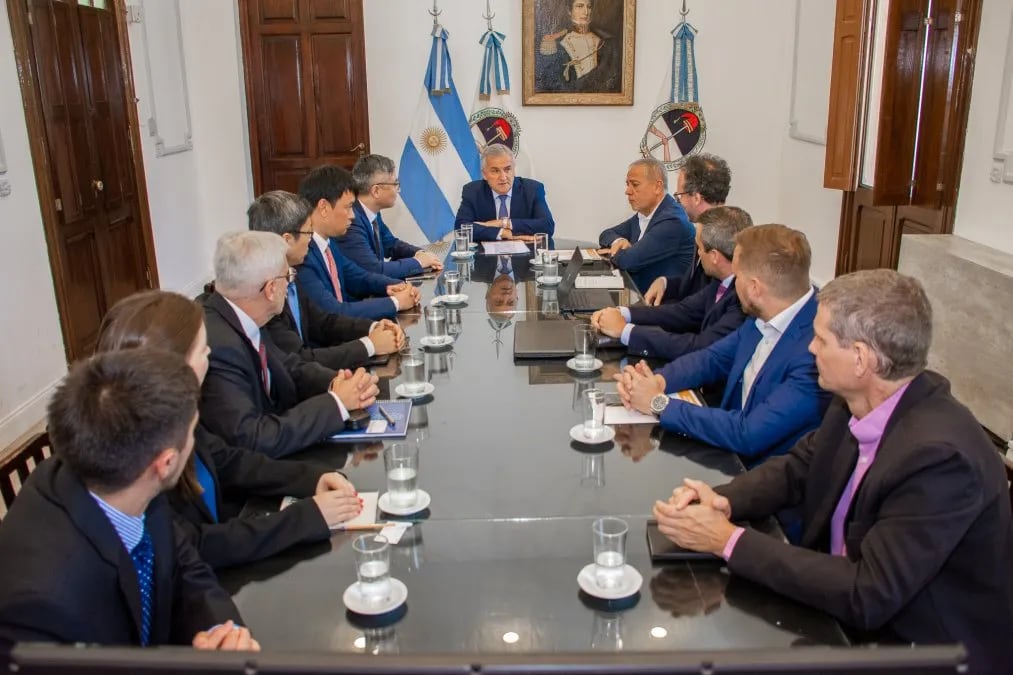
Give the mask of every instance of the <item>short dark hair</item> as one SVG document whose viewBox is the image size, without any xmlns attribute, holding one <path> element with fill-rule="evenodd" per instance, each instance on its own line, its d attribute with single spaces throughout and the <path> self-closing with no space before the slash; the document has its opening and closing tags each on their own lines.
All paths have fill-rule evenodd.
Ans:
<svg viewBox="0 0 1013 675">
<path fill-rule="evenodd" d="M 308 201 L 312 209 L 316 209 L 321 199 L 325 199 L 332 206 L 347 192 L 355 193 L 355 184 L 351 173 L 344 168 L 334 165 L 325 165 L 313 169 L 300 181 L 298 189 L 299 195 Z"/>
<path fill-rule="evenodd" d="M 301 196 L 282 190 L 273 190 L 265 193 L 256 198 L 247 211 L 249 230 L 271 232 L 279 235 L 288 234 L 295 234 L 300 231 L 313 210 L 309 202 Z"/>
<path fill-rule="evenodd" d="M 352 169 L 352 173 L 356 194 L 360 195 L 368 191 L 373 185 L 373 178 L 378 174 L 393 174 L 396 168 L 394 162 L 388 157 L 376 154 L 372 154 L 359 157 Z"/>
<path fill-rule="evenodd" d="M 48 407 L 48 430 L 54 454 L 62 458 L 89 488 L 112 492 L 126 488 L 136 481 L 160 452 L 168 448 L 185 448 L 190 428 L 196 416 L 200 389 L 195 373 L 181 356 L 166 351 L 142 348 L 102 353 L 75 364 L 54 393 Z"/>
<path fill-rule="evenodd" d="M 730 206 L 718 206 L 705 211 L 699 216 L 697 224 L 700 226 L 701 240 L 705 251 L 716 250 L 728 260 L 732 261 L 738 233 L 753 225 L 751 217 L 746 211 L 738 207 Z"/>
<path fill-rule="evenodd" d="M 699 194 L 708 203 L 714 205 L 724 204 L 730 191 L 731 177 L 731 172 L 726 161 L 712 154 L 704 153 L 687 158 L 681 169 L 684 177 L 683 191 L 687 194 Z"/>
</svg>

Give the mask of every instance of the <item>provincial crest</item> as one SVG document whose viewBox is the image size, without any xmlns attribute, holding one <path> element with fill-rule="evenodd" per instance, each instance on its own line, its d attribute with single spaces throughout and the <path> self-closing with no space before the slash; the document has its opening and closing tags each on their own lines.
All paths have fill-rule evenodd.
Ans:
<svg viewBox="0 0 1013 675">
<path fill-rule="evenodd" d="M 490 107 L 481 109 L 472 114 L 468 121 L 479 149 L 483 148 L 490 144 L 499 143 L 509 148 L 515 156 L 520 152 L 520 126 L 515 115 L 500 108 Z"/>
<path fill-rule="evenodd" d="M 706 140 L 706 125 L 701 107 L 697 103 L 684 101 L 676 101 L 663 104 L 654 110 L 651 119 L 640 146 L 640 151 L 644 157 L 652 156 L 662 162 L 667 170 L 672 171 L 678 170 L 689 156 L 701 153 Z"/>
</svg>

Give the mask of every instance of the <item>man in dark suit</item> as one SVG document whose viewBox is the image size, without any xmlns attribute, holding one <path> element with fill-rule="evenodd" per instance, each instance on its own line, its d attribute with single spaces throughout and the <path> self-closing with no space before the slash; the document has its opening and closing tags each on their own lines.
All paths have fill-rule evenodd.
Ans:
<svg viewBox="0 0 1013 675">
<path fill-rule="evenodd" d="M 678 303 L 654 307 L 623 307 L 602 309 L 592 316 L 592 324 L 602 333 L 620 339 L 630 352 L 642 356 L 673 360 L 685 354 L 705 348 L 737 329 L 746 320 L 735 289 L 732 261 L 737 234 L 753 224 L 749 214 L 736 207 L 718 207 L 701 214 L 697 229 L 696 240 L 698 258 L 712 283 Z"/>
<path fill-rule="evenodd" d="M 635 160 L 629 167 L 626 179 L 626 193 L 629 203 L 636 213 L 631 218 L 616 226 L 603 231 L 599 238 L 600 246 L 609 248 L 613 265 L 628 272 L 639 289 L 646 289 L 657 276 L 679 276 L 692 266 L 695 247 L 695 231 L 682 207 L 667 193 L 667 174 L 662 163 L 652 157 Z"/>
<path fill-rule="evenodd" d="M 673 196 L 684 209 L 691 223 L 699 223 L 701 215 L 710 209 L 724 204 L 730 190 L 731 172 L 726 162 L 721 158 L 711 154 L 704 153 L 688 157 L 678 173 L 676 191 Z M 694 255 L 694 263 L 683 275 L 670 277 L 658 276 L 644 294 L 644 299 L 647 304 L 656 306 L 665 302 L 677 302 L 695 293 L 709 283 L 709 278 L 699 263 L 699 259 Z"/>
<path fill-rule="evenodd" d="M 215 254 L 216 291 L 205 299 L 205 322 L 210 350 L 209 368 L 203 387 L 200 411 L 202 424 L 230 444 L 259 451 L 277 459 L 325 440 L 342 429 L 350 411 L 370 406 L 378 393 L 377 378 L 360 369 L 353 374 L 346 370 L 337 372 L 280 350 L 261 327 L 282 311 L 294 272 L 286 263 L 287 244 L 278 236 L 267 232 L 243 232 L 221 236 Z"/>
<path fill-rule="evenodd" d="M 48 427 L 54 455 L 33 471 L 0 528 L 0 642 L 43 641 L 113 645 L 193 644 L 197 648 L 259 650 L 246 628 L 237 628 L 241 620 L 234 604 L 188 541 L 173 529 L 171 512 L 162 493 L 175 485 L 188 461 L 194 442 L 199 386 L 193 370 L 180 356 L 157 350 L 138 349 L 127 352 L 101 354 L 74 366 L 49 403 Z"/>
<path fill-rule="evenodd" d="M 393 318 L 398 312 L 415 306 L 419 299 L 419 291 L 411 285 L 390 277 L 366 271 L 343 255 L 335 240 L 346 233 L 354 217 L 354 184 L 351 174 L 343 168 L 329 165 L 315 168 L 300 181 L 299 194 L 310 203 L 312 210 L 311 218 L 312 238 L 304 263 L 300 267 L 298 284 L 314 303 L 327 312 L 372 319 Z"/>
<path fill-rule="evenodd" d="M 346 233 L 336 239 L 343 256 L 367 271 L 398 279 L 420 274 L 426 269 L 438 272 L 443 268 L 440 259 L 425 250 L 396 238 L 383 220 L 381 211 L 395 206 L 400 188 L 393 160 L 380 155 L 366 155 L 357 160 L 352 170 L 357 198 L 353 204 L 354 218 Z"/>
<path fill-rule="evenodd" d="M 925 369 L 932 331 L 931 306 L 919 282 L 891 270 L 873 270 L 846 275 L 829 283 L 821 292 L 812 343 L 821 386 L 837 395 L 820 427 L 800 440 L 787 455 L 778 457 L 714 490 L 690 479 L 665 502 L 656 502 L 654 512 L 662 532 L 683 547 L 724 556 L 732 572 L 835 615 L 861 641 L 916 643 L 963 643 L 969 652 L 971 673 L 1007 673 L 1013 660 L 1013 577 L 1010 573 L 1013 543 L 1008 487 L 998 454 L 971 413 L 952 397 L 946 378 Z M 797 548 L 729 522 L 759 519 L 785 508 L 801 509 L 804 530 Z"/>
<path fill-rule="evenodd" d="M 653 374 L 644 361 L 616 376 L 625 406 L 659 416 L 663 427 L 738 453 L 748 465 L 756 465 L 769 457 L 784 453 L 805 433 L 819 425 L 830 396 L 818 386 L 813 356 L 806 350 L 813 334 L 812 324 L 817 305 L 815 290 L 809 283 L 810 249 L 804 234 L 781 225 L 763 225 L 745 229 L 737 235 L 733 261 L 735 288 L 744 311 L 757 318 L 705 349 L 682 356 Z M 699 407 L 665 395 L 719 381 L 726 382 L 720 407 Z"/>
<path fill-rule="evenodd" d="M 516 236 L 528 237 L 540 233 L 545 233 L 552 237 L 554 230 L 554 221 L 546 201 L 544 185 L 536 180 L 514 176 L 515 161 L 512 151 L 500 143 L 491 143 L 482 152 L 482 180 L 473 181 L 465 185 L 462 191 L 462 200 L 455 219 L 455 227 L 465 224 L 474 223 L 473 237 L 475 241 L 494 241 L 498 239 L 509 239 Z"/>
<path fill-rule="evenodd" d="M 297 354 L 307 361 L 313 361 L 332 369 L 353 368 L 365 365 L 374 354 L 390 354 L 396 352 L 403 342 L 404 333 L 397 324 L 385 318 L 377 322 L 325 312 L 318 307 L 297 284 L 289 284 L 285 304 L 281 313 L 271 319 L 265 327 L 275 344 L 286 353 Z M 311 207 L 305 199 L 286 191 L 271 191 L 257 198 L 247 210 L 249 228 L 253 231 L 271 232 L 280 235 L 288 246 L 286 257 L 289 266 L 297 268 L 303 263 L 312 239 L 310 224 Z"/>
</svg>

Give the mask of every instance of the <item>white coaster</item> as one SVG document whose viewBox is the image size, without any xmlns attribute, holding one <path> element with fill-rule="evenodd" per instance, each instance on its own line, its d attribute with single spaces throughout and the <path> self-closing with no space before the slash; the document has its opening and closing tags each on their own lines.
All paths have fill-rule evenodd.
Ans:
<svg viewBox="0 0 1013 675">
<path fill-rule="evenodd" d="M 427 396 L 435 391 L 435 387 L 431 382 L 426 382 L 422 388 L 422 389 L 416 392 L 410 392 L 405 383 L 398 384 L 395 388 L 395 392 L 398 397 L 415 399 Z"/>
<path fill-rule="evenodd" d="M 425 347 L 433 348 L 446 346 L 452 343 L 454 340 L 453 336 L 448 335 L 440 338 L 429 336 L 422 337 L 419 341 Z"/>
<path fill-rule="evenodd" d="M 618 585 L 612 588 L 602 588 L 597 584 L 595 572 L 596 565 L 592 562 L 580 570 L 577 579 L 580 588 L 585 592 L 595 597 L 608 600 L 622 599 L 633 595 L 639 591 L 643 582 L 642 576 L 635 568 L 628 564 L 623 566 L 623 573 L 619 580 Z"/>
<path fill-rule="evenodd" d="M 378 504 L 381 511 L 392 515 L 405 516 L 414 514 L 424 510 L 431 504 L 431 497 L 426 491 L 419 489 L 416 492 L 416 503 L 405 506 L 391 506 L 389 493 L 385 493 L 379 497 Z"/>
<path fill-rule="evenodd" d="M 474 252 L 470 250 L 468 251 L 455 251 L 457 250 L 451 252 L 451 256 L 456 259 L 461 259 L 470 258 L 474 256 Z"/>
<path fill-rule="evenodd" d="M 608 426 L 604 426 L 601 432 L 595 436 L 585 435 L 583 422 L 571 428 L 569 432 L 571 439 L 580 443 L 591 445 L 601 444 L 612 441 L 615 436 L 615 432 L 614 428 Z"/>
<path fill-rule="evenodd" d="M 351 584 L 343 593 L 343 602 L 348 609 L 355 613 L 365 615 L 377 615 L 386 613 L 398 608 L 406 601 L 408 593 L 407 588 L 403 582 L 391 576 L 390 581 L 391 587 L 389 596 L 384 600 L 379 602 L 368 599 L 362 596 L 358 581 Z"/>
<path fill-rule="evenodd" d="M 434 304 L 453 305 L 466 303 L 469 300 L 468 295 L 459 292 L 458 294 L 437 296 L 433 298 L 432 303 Z"/>
<path fill-rule="evenodd" d="M 469 249 L 474 250 L 478 249 L 479 245 L 477 242 L 471 242 L 469 245 Z"/>
<path fill-rule="evenodd" d="M 595 358 L 591 368 L 578 368 L 576 364 L 576 358 L 571 358 L 565 363 L 568 368 L 577 372 L 593 372 L 602 368 L 604 363 L 599 359 Z"/>
<path fill-rule="evenodd" d="M 558 276 L 547 277 L 540 275 L 536 277 L 536 282 L 540 285 L 549 286 L 553 286 L 558 285 L 562 281 L 562 277 L 557 275 Z"/>
</svg>

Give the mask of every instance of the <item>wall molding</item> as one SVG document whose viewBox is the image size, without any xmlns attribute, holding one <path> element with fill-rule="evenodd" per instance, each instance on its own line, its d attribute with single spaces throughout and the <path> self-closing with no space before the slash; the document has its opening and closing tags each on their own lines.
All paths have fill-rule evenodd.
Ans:
<svg viewBox="0 0 1013 675">
<path fill-rule="evenodd" d="M 143 49 L 149 99 L 150 116 L 147 122 L 149 135 L 155 140 L 155 156 L 160 157 L 193 150 L 191 115 L 185 64 L 183 35 L 181 21 L 179 0 L 158 0 L 154 2 L 140 0 Z M 174 31 L 161 31 L 149 32 L 146 26 L 153 21 L 160 25 L 176 27 Z M 160 41 L 156 48 L 152 48 L 151 39 L 153 35 Z M 153 61 L 152 54 L 156 54 L 159 60 Z"/>
<path fill-rule="evenodd" d="M 990 174 L 991 180 L 996 183 L 1013 184 L 1013 108 L 1011 104 L 1013 96 L 1013 17 L 1011 17 L 1010 31 L 1007 38 L 1006 53 L 998 115 L 993 151 L 993 163 Z"/>
<path fill-rule="evenodd" d="M 822 113 L 814 119 L 810 111 L 800 110 L 800 100 L 821 100 L 829 102 L 829 70 L 824 81 L 819 83 L 820 91 L 825 96 L 812 96 L 815 92 L 807 91 L 813 87 L 809 81 L 800 81 L 800 56 L 803 26 L 803 0 L 796 0 L 791 89 L 790 95 L 789 136 L 797 140 L 818 145 L 825 146 L 827 142 L 827 110 L 823 108 Z M 815 4 L 810 2 L 804 5 L 811 11 Z M 804 94 L 800 93 L 801 88 L 807 90 Z M 825 83 L 826 92 L 822 92 Z M 831 38 L 833 26 L 831 22 Z"/>
<path fill-rule="evenodd" d="M 0 420 L 0 451 L 16 441 L 29 430 L 45 419 L 47 406 L 51 396 L 63 378 L 63 375 L 47 385 L 40 391 L 30 398 L 19 405 Z"/>
</svg>

